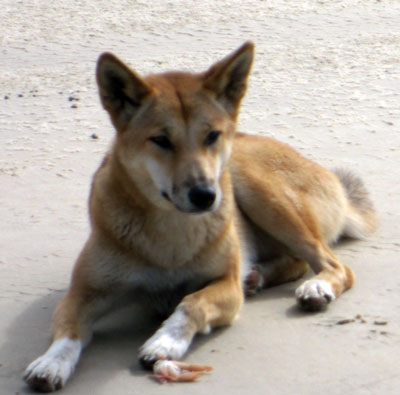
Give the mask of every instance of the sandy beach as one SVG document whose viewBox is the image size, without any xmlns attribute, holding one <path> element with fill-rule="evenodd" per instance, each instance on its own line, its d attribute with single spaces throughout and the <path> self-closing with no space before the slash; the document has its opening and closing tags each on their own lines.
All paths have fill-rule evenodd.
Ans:
<svg viewBox="0 0 400 395">
<path fill-rule="evenodd" d="M 325 313 L 303 314 L 295 306 L 294 291 L 299 282 L 272 288 L 247 301 L 236 325 L 198 338 L 186 360 L 213 366 L 214 370 L 195 383 L 158 385 L 136 364 L 137 349 L 155 329 L 154 323 L 140 318 L 141 314 L 127 309 L 101 323 L 89 348 L 84 353 L 75 375 L 62 393 L 74 395 L 196 394 L 386 394 L 400 394 L 400 211 L 400 2 L 396 0 L 300 1 L 225 0 L 83 1 L 2 0 L 0 10 L 0 333 L 0 395 L 30 394 L 21 377 L 26 365 L 46 350 L 50 340 L 50 321 L 53 310 L 67 289 L 72 266 L 88 234 L 87 199 L 91 177 L 110 144 L 114 131 L 105 112 L 100 105 L 94 75 L 96 61 L 100 53 L 110 50 L 142 74 L 172 69 L 201 71 L 249 39 L 256 43 L 256 55 L 249 87 L 239 118 L 239 130 L 270 136 L 290 144 L 306 156 L 327 167 L 351 168 L 364 179 L 378 211 L 379 231 L 367 240 L 342 243 L 334 250 L 356 273 L 356 286 L 331 305 Z"/>
</svg>

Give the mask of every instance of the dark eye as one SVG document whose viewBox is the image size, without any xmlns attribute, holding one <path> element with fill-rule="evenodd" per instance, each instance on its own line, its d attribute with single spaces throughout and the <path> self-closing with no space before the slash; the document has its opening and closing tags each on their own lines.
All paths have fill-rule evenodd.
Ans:
<svg viewBox="0 0 400 395">
<path fill-rule="evenodd" d="M 210 132 L 209 132 L 204 142 L 205 145 L 208 146 L 213 145 L 218 139 L 221 133 L 220 131 L 212 131 Z"/>
<path fill-rule="evenodd" d="M 171 152 L 174 148 L 173 144 L 171 142 L 167 136 L 163 135 L 159 135 L 159 136 L 150 137 L 149 140 L 156 145 L 165 150 L 171 150 Z"/>
</svg>

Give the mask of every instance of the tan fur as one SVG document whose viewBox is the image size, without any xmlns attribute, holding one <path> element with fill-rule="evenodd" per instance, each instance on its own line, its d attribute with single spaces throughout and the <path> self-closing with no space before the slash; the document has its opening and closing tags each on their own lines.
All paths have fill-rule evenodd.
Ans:
<svg viewBox="0 0 400 395">
<path fill-rule="evenodd" d="M 272 139 L 236 133 L 235 128 L 240 102 L 246 90 L 246 82 L 253 58 L 253 44 L 247 43 L 204 73 L 196 74 L 174 72 L 140 77 L 111 54 L 103 54 L 98 62 L 97 79 L 102 103 L 116 129 L 116 136 L 113 146 L 94 176 L 90 198 L 91 234 L 75 266 L 69 291 L 54 313 L 53 340 L 68 338 L 86 342 L 90 339 L 93 322 L 112 307 L 114 301 L 129 292 L 132 297 L 154 309 L 173 314 L 139 352 L 143 365 L 150 365 L 160 358 L 181 357 L 195 334 L 217 326 L 231 324 L 240 310 L 243 300 L 243 281 L 255 289 L 297 279 L 307 270 L 306 261 L 322 282 L 304 284 L 297 294 L 299 305 L 306 309 L 321 309 L 333 298 L 353 285 L 353 272 L 339 261 L 328 246 L 348 230 L 350 225 L 361 232 L 373 228 L 374 216 L 372 206 L 364 204 L 362 210 L 355 206 L 337 175 L 304 158 L 288 146 Z M 28 369 L 26 381 L 35 389 L 55 389 L 57 380 L 48 375 L 43 382 L 36 373 Z M 319 290 L 328 287 L 327 293 L 314 293 L 315 285 Z"/>
</svg>

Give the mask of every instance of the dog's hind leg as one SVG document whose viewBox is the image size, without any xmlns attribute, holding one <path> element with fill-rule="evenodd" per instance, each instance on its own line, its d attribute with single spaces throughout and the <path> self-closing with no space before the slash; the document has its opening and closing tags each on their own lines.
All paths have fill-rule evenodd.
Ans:
<svg viewBox="0 0 400 395">
<path fill-rule="evenodd" d="M 319 235 L 315 228 L 311 231 L 301 217 L 297 216 L 292 211 L 291 215 L 285 215 L 279 219 L 279 227 L 274 227 L 267 231 L 283 243 L 285 242 L 292 255 L 302 263 L 296 270 L 299 270 L 298 275 L 294 269 L 297 266 L 288 264 L 281 267 L 278 266 L 271 278 L 271 283 L 276 283 L 293 280 L 297 277 L 304 273 L 304 260 L 308 263 L 316 275 L 315 277 L 303 283 L 296 291 L 296 297 L 298 304 L 302 309 L 312 311 L 322 310 L 332 301 L 353 285 L 354 279 L 353 272 L 337 258 Z"/>
<path fill-rule="evenodd" d="M 311 198 L 303 195 L 294 190 L 288 191 L 288 186 L 283 183 L 281 179 L 273 179 L 257 178 L 254 172 L 246 177 L 241 177 L 240 186 L 235 192 L 239 206 L 249 219 L 254 222 L 257 226 L 289 249 L 289 254 L 308 263 L 316 275 L 313 279 L 307 281 L 298 288 L 296 292 L 297 301 L 300 307 L 306 310 L 320 310 L 353 285 L 354 277 L 352 271 L 340 261 L 329 248 L 321 235 L 319 219 L 315 215 L 309 205 L 313 203 Z"/>
<path fill-rule="evenodd" d="M 294 258 L 288 255 L 282 255 L 281 257 L 265 262 L 254 264 L 251 268 L 244 281 L 244 291 L 247 297 L 253 295 L 263 288 L 279 285 L 288 282 L 295 281 L 303 276 L 308 271 L 309 265 L 303 260 Z"/>
<path fill-rule="evenodd" d="M 329 303 L 339 296 L 345 291 L 352 287 L 354 280 L 354 275 L 351 269 L 339 261 L 338 259 L 325 243 L 317 239 L 312 241 L 309 245 L 304 246 L 304 251 L 301 247 L 298 251 L 306 257 L 312 269 L 317 275 L 311 279 L 304 282 L 296 291 L 296 297 L 298 305 L 304 310 L 313 311 L 323 310 Z"/>
</svg>

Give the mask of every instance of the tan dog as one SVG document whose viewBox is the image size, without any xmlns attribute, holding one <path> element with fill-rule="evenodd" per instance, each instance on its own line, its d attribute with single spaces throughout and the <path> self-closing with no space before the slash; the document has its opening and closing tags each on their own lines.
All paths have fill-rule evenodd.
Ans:
<svg viewBox="0 0 400 395">
<path fill-rule="evenodd" d="M 90 340 L 93 322 L 110 309 L 116 299 L 128 293 L 138 301 L 170 315 L 160 328 L 140 349 L 139 357 L 144 366 L 152 366 L 158 359 L 182 359 L 197 332 L 209 332 L 213 327 L 232 324 L 243 303 L 243 283 L 248 294 L 262 287 L 298 279 L 310 265 L 316 276 L 302 284 L 296 291 L 297 303 L 306 310 L 320 310 L 353 285 L 353 272 L 338 260 L 327 245 L 342 236 L 360 237 L 373 231 L 375 224 L 374 210 L 360 181 L 346 172 L 333 173 L 302 157 L 288 146 L 272 139 L 235 133 L 240 101 L 245 93 L 247 79 L 253 58 L 253 43 L 246 44 L 202 74 L 172 72 L 140 77 L 111 54 L 103 54 L 98 61 L 97 78 L 102 104 L 109 114 L 116 131 L 115 143 L 94 176 L 90 199 L 91 234 L 76 263 L 69 291 L 55 312 L 52 344 L 46 353 L 30 364 L 25 373 L 25 380 L 34 390 L 51 391 L 63 387 L 73 372 L 83 347 Z"/>
</svg>

